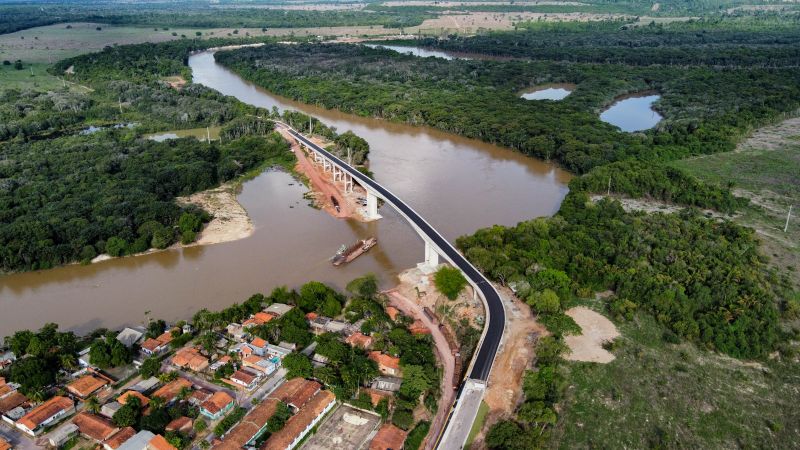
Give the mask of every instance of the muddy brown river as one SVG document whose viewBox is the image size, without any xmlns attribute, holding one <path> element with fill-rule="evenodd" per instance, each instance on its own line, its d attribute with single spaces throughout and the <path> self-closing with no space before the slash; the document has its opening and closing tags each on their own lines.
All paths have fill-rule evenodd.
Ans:
<svg viewBox="0 0 800 450">
<path fill-rule="evenodd" d="M 349 280 L 369 272 L 376 273 L 387 288 L 396 281 L 396 274 L 424 259 L 424 244 L 407 223 L 388 207 L 380 209 L 383 219 L 368 224 L 336 219 L 321 211 L 308 207 L 303 195 L 307 189 L 283 171 L 267 171 L 245 184 L 239 198 L 257 228 L 250 238 L 228 243 L 163 251 L 147 255 L 116 259 L 85 266 L 77 265 L 0 277 L 0 337 L 22 328 L 37 328 L 48 322 L 58 322 L 63 329 L 85 332 L 102 326 L 112 328 L 143 323 L 147 316 L 173 320 L 189 317 L 200 308 L 219 309 L 242 301 L 255 292 L 268 292 L 279 284 L 294 287 L 312 279 L 343 287 Z M 513 225 L 522 220 L 554 214 L 566 194 L 570 175 L 554 166 L 499 147 L 430 129 L 353 116 L 290 101 L 262 90 L 214 62 L 213 54 L 207 51 L 189 58 L 195 81 L 256 106 L 296 109 L 317 117 L 340 132 L 351 130 L 371 143 L 371 169 L 377 179 L 412 206 L 449 240 L 493 224 Z M 340 245 L 373 235 L 380 243 L 368 253 L 347 265 L 334 268 L 329 260 Z"/>
</svg>

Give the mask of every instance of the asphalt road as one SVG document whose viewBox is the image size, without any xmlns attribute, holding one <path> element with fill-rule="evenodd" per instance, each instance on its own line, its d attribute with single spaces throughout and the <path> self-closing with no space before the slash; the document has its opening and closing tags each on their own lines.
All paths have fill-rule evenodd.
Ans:
<svg viewBox="0 0 800 450">
<path fill-rule="evenodd" d="M 501 340 L 504 330 L 505 314 L 500 296 L 488 280 L 470 263 L 459 252 L 416 212 L 396 196 L 381 185 L 347 164 L 343 161 L 290 128 L 290 133 L 307 146 L 324 155 L 342 169 L 346 171 L 363 186 L 375 191 L 388 203 L 404 215 L 442 251 L 445 257 L 462 271 L 480 291 L 488 306 L 489 321 L 486 325 L 486 334 L 477 354 L 474 358 L 473 368 L 468 377 L 486 382 Z"/>
</svg>

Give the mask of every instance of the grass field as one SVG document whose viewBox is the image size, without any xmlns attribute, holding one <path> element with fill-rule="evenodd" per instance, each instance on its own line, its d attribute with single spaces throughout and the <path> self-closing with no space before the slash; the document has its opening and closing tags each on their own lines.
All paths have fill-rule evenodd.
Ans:
<svg viewBox="0 0 800 450">
<path fill-rule="evenodd" d="M 470 448 L 473 442 L 484 425 L 487 416 L 489 411 L 489 406 L 483 400 L 479 407 L 476 417 L 466 441 L 464 448 Z"/>
<path fill-rule="evenodd" d="M 3 88 L 14 88 L 24 90 L 50 90 L 63 86 L 62 81 L 51 75 L 46 72 L 48 64 L 36 63 L 38 64 L 25 64 L 24 70 L 18 70 L 14 69 L 13 65 L 4 65 L 0 66 L 0 85 Z"/>
<path fill-rule="evenodd" d="M 795 281 L 796 286 L 800 291 L 800 119 L 791 119 L 779 125 L 765 128 L 757 132 L 734 152 L 706 156 L 671 163 L 701 179 L 725 185 L 732 181 L 737 195 L 750 198 L 751 203 L 734 219 L 744 225 L 755 228 L 761 236 L 765 252 L 775 267 L 786 271 Z M 786 232 L 784 232 L 789 205 L 793 205 L 793 217 Z"/>
<path fill-rule="evenodd" d="M 566 401 L 553 437 L 560 448 L 788 448 L 800 443 L 800 364 L 773 361 L 763 364 L 749 363 L 710 353 L 689 344 L 666 344 L 662 338 L 662 329 L 652 317 L 640 314 L 631 322 L 617 324 L 622 334 L 614 351 L 616 359 L 607 365 L 588 363 L 566 363 L 567 379 Z"/>
</svg>

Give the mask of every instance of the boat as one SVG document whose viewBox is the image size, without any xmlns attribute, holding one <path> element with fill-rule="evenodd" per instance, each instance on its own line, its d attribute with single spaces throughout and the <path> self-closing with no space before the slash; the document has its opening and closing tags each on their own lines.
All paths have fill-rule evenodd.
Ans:
<svg viewBox="0 0 800 450">
<path fill-rule="evenodd" d="M 331 196 L 331 201 L 337 213 L 341 212 L 340 211 L 340 206 L 338 200 L 333 196 Z"/>
<path fill-rule="evenodd" d="M 371 238 L 359 240 L 349 247 L 342 245 L 334 256 L 332 260 L 334 266 L 338 266 L 345 263 L 349 263 L 370 249 L 377 244 L 377 239 L 374 237 L 369 237 Z"/>
</svg>

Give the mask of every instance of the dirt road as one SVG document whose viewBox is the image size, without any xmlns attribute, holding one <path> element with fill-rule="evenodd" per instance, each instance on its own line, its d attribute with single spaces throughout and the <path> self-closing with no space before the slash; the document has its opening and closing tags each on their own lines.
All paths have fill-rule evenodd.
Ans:
<svg viewBox="0 0 800 450">
<path fill-rule="evenodd" d="M 435 349 L 439 359 L 444 368 L 444 372 L 441 383 L 441 389 L 442 395 L 440 399 L 436 415 L 433 420 L 428 436 L 438 436 L 444 425 L 455 395 L 452 385 L 455 367 L 455 360 L 447 341 L 444 335 L 436 323 L 426 316 L 423 312 L 423 307 L 403 295 L 395 289 L 386 292 L 392 305 L 405 314 L 421 321 L 430 331 L 435 344 Z M 427 439 L 425 446 L 426 450 L 431 450 L 436 442 L 432 439 Z"/>
<path fill-rule="evenodd" d="M 340 218 L 359 218 L 349 200 L 343 195 L 338 187 L 334 183 L 331 176 L 316 166 L 313 160 L 309 158 L 296 142 L 294 137 L 289 134 L 283 127 L 276 127 L 281 134 L 290 144 L 292 150 L 295 154 L 298 162 L 294 169 L 308 178 L 312 191 L 316 197 L 316 202 L 318 206 L 333 216 Z M 332 197 L 336 199 L 339 205 L 339 211 L 337 211 L 331 200 Z"/>
</svg>

